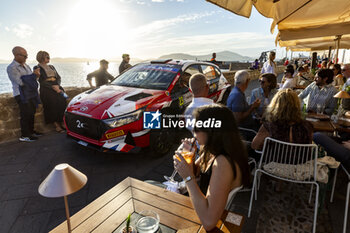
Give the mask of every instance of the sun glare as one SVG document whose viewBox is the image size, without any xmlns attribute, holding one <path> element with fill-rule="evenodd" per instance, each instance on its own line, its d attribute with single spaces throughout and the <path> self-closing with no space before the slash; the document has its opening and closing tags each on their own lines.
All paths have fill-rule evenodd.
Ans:
<svg viewBox="0 0 350 233">
<path fill-rule="evenodd" d="M 123 20 L 122 14 L 122 9 L 118 8 L 118 4 L 110 0 L 85 0 L 77 3 L 72 9 L 70 14 L 67 18 L 66 27 L 66 39 L 68 40 L 71 54 L 76 54 L 76 56 L 81 56 L 94 58 L 109 57 L 119 57 L 120 53 L 122 52 L 124 41 L 122 34 L 124 33 L 127 28 L 126 21 Z"/>
</svg>

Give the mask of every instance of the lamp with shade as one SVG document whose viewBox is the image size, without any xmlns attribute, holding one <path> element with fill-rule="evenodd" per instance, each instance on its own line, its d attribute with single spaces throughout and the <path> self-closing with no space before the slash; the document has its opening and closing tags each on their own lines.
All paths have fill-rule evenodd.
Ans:
<svg viewBox="0 0 350 233">
<path fill-rule="evenodd" d="M 72 167 L 66 163 L 61 163 L 63 164 L 56 165 L 54 169 L 50 173 L 40 185 L 38 190 L 41 195 L 45 197 L 53 198 L 58 197 L 64 197 L 65 208 L 67 221 L 68 232 L 71 233 L 71 229 L 69 211 L 67 196 L 81 189 L 87 182 L 87 178 L 84 174 Z"/>
<path fill-rule="evenodd" d="M 341 90 L 332 97 L 341 99 L 340 102 L 338 110 L 338 117 L 340 117 L 343 113 L 343 106 L 342 108 L 343 103 L 343 99 L 350 99 L 350 95 L 345 91 Z"/>
</svg>

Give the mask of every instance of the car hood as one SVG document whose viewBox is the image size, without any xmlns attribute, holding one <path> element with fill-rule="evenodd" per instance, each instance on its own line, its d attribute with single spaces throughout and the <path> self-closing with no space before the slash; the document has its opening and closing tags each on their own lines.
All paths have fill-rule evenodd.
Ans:
<svg viewBox="0 0 350 233">
<path fill-rule="evenodd" d="M 105 85 L 98 88 L 87 91 L 78 96 L 71 101 L 67 109 L 68 112 L 72 112 L 78 114 L 83 115 L 97 119 L 105 119 L 126 114 L 134 111 L 141 107 L 145 106 L 164 92 L 164 91 L 144 89 L 120 86 L 112 85 Z"/>
</svg>

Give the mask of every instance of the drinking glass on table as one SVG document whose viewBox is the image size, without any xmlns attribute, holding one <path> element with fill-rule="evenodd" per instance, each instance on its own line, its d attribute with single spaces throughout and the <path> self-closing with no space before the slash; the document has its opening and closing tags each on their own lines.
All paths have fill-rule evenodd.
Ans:
<svg viewBox="0 0 350 233">
<path fill-rule="evenodd" d="M 194 147 L 195 143 L 195 139 L 193 138 L 192 137 L 191 141 L 183 141 L 176 151 L 175 152 L 175 153 L 180 152 L 183 157 L 188 164 L 191 164 L 195 156 L 195 154 L 196 148 Z M 177 172 L 175 168 L 171 176 L 170 177 L 166 176 L 163 177 L 168 181 L 172 182 L 176 182 L 174 179 L 175 176 Z M 179 160 L 180 160 L 180 158 L 176 158 Z"/>
<path fill-rule="evenodd" d="M 323 114 L 324 110 L 324 106 L 321 104 L 317 104 L 316 107 L 317 114 Z"/>
<path fill-rule="evenodd" d="M 137 232 L 142 233 L 153 233 L 157 231 L 159 227 L 159 216 L 156 212 L 149 210 L 145 210 L 139 213 L 141 216 L 138 220 L 136 224 L 136 226 Z"/>
</svg>

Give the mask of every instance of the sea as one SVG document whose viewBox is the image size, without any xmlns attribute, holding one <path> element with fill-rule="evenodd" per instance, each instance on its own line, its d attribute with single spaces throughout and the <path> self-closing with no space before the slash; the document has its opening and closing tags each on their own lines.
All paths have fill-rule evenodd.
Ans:
<svg viewBox="0 0 350 233">
<path fill-rule="evenodd" d="M 68 63 L 52 63 L 61 77 L 62 81 L 61 82 L 61 86 L 66 87 L 72 86 L 79 87 L 88 87 L 89 85 L 87 79 L 86 81 L 87 74 L 99 68 L 99 62 L 89 62 L 91 63 L 83 62 L 70 62 Z M 6 71 L 8 64 L 0 63 L 0 94 L 7 93 L 12 93 L 12 85 L 9 79 Z M 119 74 L 119 67 L 120 63 L 110 62 L 108 71 L 111 75 L 116 76 Z M 38 64 L 34 63 L 27 63 L 32 68 Z"/>
</svg>

